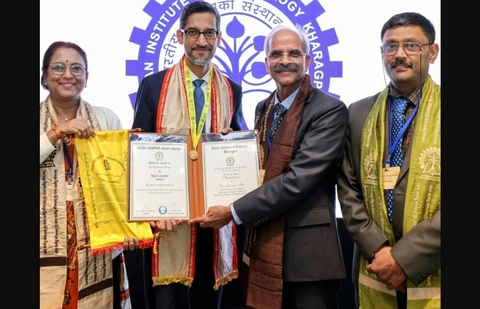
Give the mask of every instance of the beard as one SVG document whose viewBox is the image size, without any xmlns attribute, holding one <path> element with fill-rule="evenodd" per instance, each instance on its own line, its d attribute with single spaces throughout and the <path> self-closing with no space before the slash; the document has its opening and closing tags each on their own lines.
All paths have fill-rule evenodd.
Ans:
<svg viewBox="0 0 480 309">
<path fill-rule="evenodd" d="M 203 58 L 199 58 L 191 57 L 192 62 L 196 65 L 200 66 L 204 66 L 208 65 L 211 61 L 212 57 Z"/>
</svg>

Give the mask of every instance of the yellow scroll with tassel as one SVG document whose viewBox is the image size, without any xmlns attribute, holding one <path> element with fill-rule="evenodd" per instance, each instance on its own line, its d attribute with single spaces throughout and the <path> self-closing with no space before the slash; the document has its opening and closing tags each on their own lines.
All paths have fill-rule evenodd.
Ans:
<svg viewBox="0 0 480 309">
<path fill-rule="evenodd" d="M 151 228 L 148 222 L 131 222 L 127 221 L 128 176 L 128 130 L 108 130 L 106 131 L 96 131 L 96 136 L 87 139 L 77 138 L 75 142 L 77 153 L 79 169 L 87 213 L 90 236 L 90 243 L 93 254 L 108 252 L 116 248 L 122 248 L 125 237 L 136 238 L 139 242 L 139 249 L 153 247 L 153 236 Z"/>
</svg>

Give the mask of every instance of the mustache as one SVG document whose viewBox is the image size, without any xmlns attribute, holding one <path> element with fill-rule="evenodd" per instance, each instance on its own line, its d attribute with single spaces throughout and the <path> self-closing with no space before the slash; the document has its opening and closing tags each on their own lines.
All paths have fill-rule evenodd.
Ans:
<svg viewBox="0 0 480 309">
<path fill-rule="evenodd" d="M 407 63 L 408 62 L 402 61 L 396 61 L 390 66 L 394 67 L 401 66 L 410 67 L 411 69 L 412 65 Z"/>
<path fill-rule="evenodd" d="M 298 66 L 297 66 L 294 64 L 290 64 L 286 65 L 278 64 L 273 69 L 273 70 L 275 73 L 288 72 L 286 71 L 294 72 L 298 72 L 299 70 Z"/>
</svg>

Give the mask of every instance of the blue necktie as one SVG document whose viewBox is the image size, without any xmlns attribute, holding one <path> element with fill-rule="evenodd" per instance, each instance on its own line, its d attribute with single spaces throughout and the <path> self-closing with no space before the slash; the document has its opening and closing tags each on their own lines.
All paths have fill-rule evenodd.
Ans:
<svg viewBox="0 0 480 309">
<path fill-rule="evenodd" d="M 201 87 L 201 86 L 204 81 L 201 79 L 197 79 L 193 81 L 193 82 L 195 86 L 194 93 L 195 108 L 196 118 L 197 127 L 200 120 L 200 119 L 204 104 L 204 93 Z"/>
<path fill-rule="evenodd" d="M 390 144 L 393 144 L 405 122 L 405 112 L 408 106 L 409 100 L 404 98 L 394 98 L 392 106 L 391 123 L 390 138 Z M 390 166 L 401 166 L 403 161 L 402 146 L 402 138 L 401 138 L 395 148 L 391 156 L 390 161 Z M 393 189 L 387 191 L 387 208 L 388 216 L 391 223 L 393 219 Z"/>
<path fill-rule="evenodd" d="M 275 113 L 275 117 L 270 131 L 269 138 L 270 144 L 273 139 L 274 135 L 275 137 L 276 132 L 280 125 L 282 121 L 287 110 L 282 104 L 278 103 L 274 105 Z"/>
</svg>

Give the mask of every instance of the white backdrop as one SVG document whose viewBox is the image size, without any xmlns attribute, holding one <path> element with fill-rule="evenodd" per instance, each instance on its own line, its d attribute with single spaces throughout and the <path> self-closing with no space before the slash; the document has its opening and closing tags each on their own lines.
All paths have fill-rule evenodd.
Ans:
<svg viewBox="0 0 480 309">
<path fill-rule="evenodd" d="M 83 92 L 82 97 L 91 104 L 111 107 L 119 116 L 124 128 L 130 128 L 133 117 L 133 110 L 129 95 L 137 91 L 138 83 L 138 76 L 127 75 L 126 61 L 139 58 L 139 45 L 130 41 L 134 28 L 145 29 L 152 18 L 144 11 L 146 6 L 154 1 L 161 5 L 171 5 L 184 4 L 190 2 L 185 0 L 81 0 L 41 0 L 40 5 L 40 66 L 46 48 L 56 40 L 72 41 L 78 44 L 87 52 L 89 73 L 88 86 Z M 329 61 L 341 62 L 341 73 L 339 77 L 330 78 L 328 92 L 335 94 L 347 104 L 381 90 L 389 79 L 384 75 L 379 47 L 381 43 L 380 32 L 384 22 L 394 14 L 406 11 L 415 11 L 424 15 L 432 21 L 437 31 L 436 42 L 440 44 L 440 0 L 404 0 L 400 1 L 388 0 L 317 0 L 325 12 L 319 12 L 316 21 L 323 30 L 331 29 L 335 31 L 338 42 L 328 46 Z M 263 95 L 252 99 L 244 95 L 244 113 L 250 129 L 253 125 L 253 110 L 257 101 L 267 96 Z M 286 10 L 291 8 L 292 12 L 299 7 L 311 4 L 309 0 L 278 0 L 270 2 Z M 434 80 L 440 83 L 440 54 L 430 71 Z M 48 94 L 39 84 L 40 98 L 42 101 Z M 253 26 L 246 29 L 246 33 L 258 34 L 259 30 Z M 242 1 L 234 0 L 236 6 L 240 6 Z M 268 5 L 263 1 L 255 1 L 260 5 Z M 273 90 L 275 86 L 271 83 L 268 89 Z M 39 77 L 42 71 L 39 67 Z"/>
</svg>

